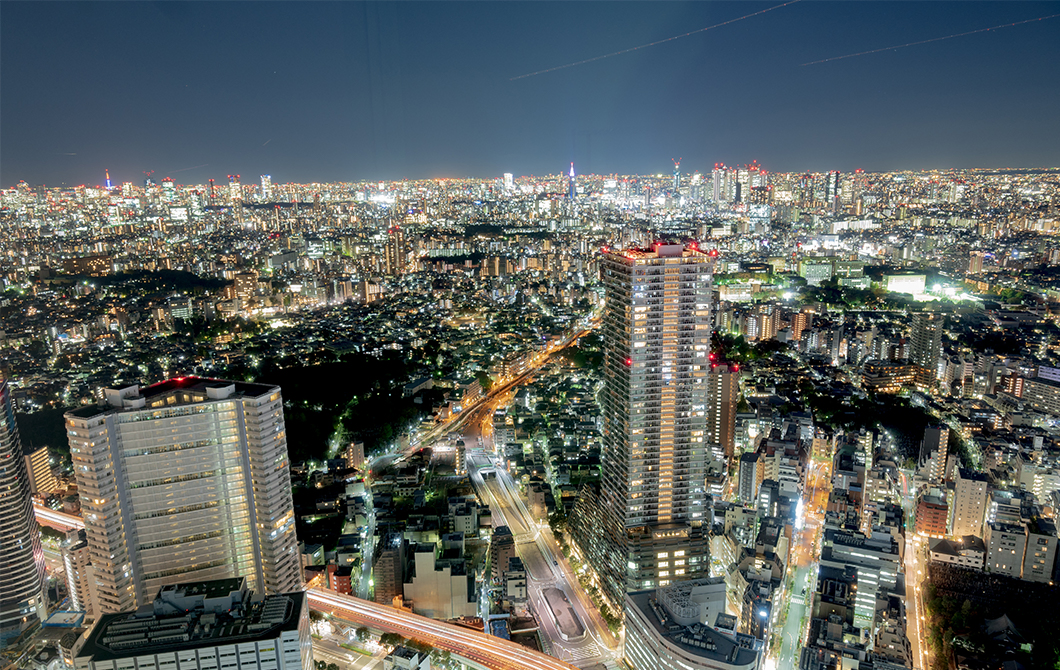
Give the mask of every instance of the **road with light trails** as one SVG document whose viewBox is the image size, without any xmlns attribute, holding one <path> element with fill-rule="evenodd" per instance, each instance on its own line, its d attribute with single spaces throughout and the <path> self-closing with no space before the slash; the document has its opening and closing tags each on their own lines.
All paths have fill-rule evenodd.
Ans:
<svg viewBox="0 0 1060 670">
<path fill-rule="evenodd" d="M 508 488 L 501 479 L 507 475 L 500 470 L 486 481 L 482 475 L 483 467 L 493 473 L 492 463 L 484 453 L 469 454 L 469 472 L 474 486 L 495 516 L 495 525 L 508 525 L 516 541 L 516 551 L 527 571 L 527 590 L 541 630 L 548 639 L 552 655 L 582 667 L 616 661 L 611 648 L 614 644 L 604 622 L 590 602 L 588 609 L 580 596 L 581 587 L 573 576 L 568 577 L 559 565 L 560 555 L 547 546 L 543 535 L 516 499 L 518 495 Z M 588 633 L 572 639 L 565 639 L 552 616 L 542 593 L 549 588 L 556 588 L 564 593 Z"/>
<path fill-rule="evenodd" d="M 926 554 L 928 545 L 927 539 L 920 537 L 913 532 L 915 525 L 915 506 L 916 489 L 912 471 L 900 470 L 900 479 L 902 490 L 902 501 L 905 513 L 906 533 L 905 562 L 906 606 L 907 618 L 906 635 L 910 642 L 914 669 L 931 667 L 931 650 L 929 645 L 925 643 L 927 625 L 921 585 L 926 578 L 925 573 L 928 562 Z"/>
<path fill-rule="evenodd" d="M 555 658 L 492 635 L 421 616 L 369 601 L 320 589 L 310 589 L 307 594 L 311 610 L 327 614 L 350 623 L 400 635 L 465 658 L 490 670 L 574 670 L 574 666 Z"/>
<path fill-rule="evenodd" d="M 475 423 L 472 419 L 478 416 L 483 409 L 488 408 L 491 415 L 497 400 L 512 390 L 525 383 L 556 354 L 562 351 L 591 332 L 591 328 L 584 328 L 565 337 L 545 350 L 534 355 L 526 371 L 514 378 L 495 385 L 488 393 L 445 423 L 437 425 L 421 436 L 415 437 L 407 448 L 400 452 L 379 455 L 369 463 L 369 471 L 374 472 L 381 471 L 396 461 L 415 452 L 424 447 L 428 447 L 444 435 L 463 430 Z"/>
<path fill-rule="evenodd" d="M 64 532 L 73 529 L 84 529 L 84 521 L 80 516 L 52 510 L 34 501 L 34 511 L 38 524 L 47 526 L 59 531 Z"/>
<path fill-rule="evenodd" d="M 788 604 L 779 631 L 780 638 L 778 654 L 770 659 L 778 670 L 794 670 L 799 667 L 800 651 L 804 643 L 803 638 L 807 630 L 805 623 L 810 616 L 815 592 L 818 560 L 817 545 L 823 525 L 823 515 L 819 512 L 827 506 L 828 493 L 831 489 L 831 464 L 828 460 L 811 460 L 809 471 L 806 476 L 806 485 L 802 494 L 802 526 L 796 531 L 789 554 L 789 570 L 795 570 L 791 589 L 783 595 Z"/>
</svg>

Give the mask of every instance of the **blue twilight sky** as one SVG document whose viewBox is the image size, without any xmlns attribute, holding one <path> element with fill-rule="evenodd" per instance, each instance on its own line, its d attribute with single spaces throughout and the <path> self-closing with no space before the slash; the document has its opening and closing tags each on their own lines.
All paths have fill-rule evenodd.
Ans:
<svg viewBox="0 0 1060 670">
<path fill-rule="evenodd" d="M 248 182 L 267 172 L 278 182 L 560 173 L 573 159 L 580 174 L 669 172 L 678 156 L 685 172 L 758 160 L 769 171 L 1060 165 L 1060 18 L 808 66 L 801 63 L 1060 13 L 1060 2 L 849 2 L 805 0 L 730 25 L 591 63 L 512 81 L 512 77 L 652 42 L 755 12 L 780 2 L 370 2 L 0 2 L 0 185 L 102 183 L 104 167 L 115 181 L 142 181 L 144 170 L 192 184 L 238 172 Z"/>
</svg>

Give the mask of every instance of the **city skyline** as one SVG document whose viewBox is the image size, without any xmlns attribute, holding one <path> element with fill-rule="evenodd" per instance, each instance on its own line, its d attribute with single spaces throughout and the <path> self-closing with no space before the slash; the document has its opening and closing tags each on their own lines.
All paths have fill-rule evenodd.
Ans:
<svg viewBox="0 0 1060 670">
<path fill-rule="evenodd" d="M 574 161 L 580 173 L 654 173 L 668 170 L 671 158 L 680 155 L 691 169 L 756 160 L 778 172 L 1048 166 L 1060 152 L 1060 137 L 1048 114 L 1060 93 L 1039 83 L 1054 78 L 1060 62 L 1055 18 L 1057 3 L 684 3 L 325 4 L 51 3 L 46 6 L 4 2 L 1 63 L 0 184 L 95 184 L 107 167 L 117 181 L 141 181 L 143 171 L 198 183 L 230 173 L 273 174 L 284 183 L 551 173 Z M 1033 91 L 1036 104 L 1011 104 Z M 903 47 L 854 57 L 848 55 L 897 45 Z M 284 35 L 283 41 L 259 40 L 262 35 Z"/>
</svg>

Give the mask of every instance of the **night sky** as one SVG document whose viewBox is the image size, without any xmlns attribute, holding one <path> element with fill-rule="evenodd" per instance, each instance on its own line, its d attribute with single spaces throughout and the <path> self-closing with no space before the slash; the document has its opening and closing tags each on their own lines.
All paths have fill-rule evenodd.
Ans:
<svg viewBox="0 0 1060 670">
<path fill-rule="evenodd" d="M 18 2 L 0 1 L 0 184 L 101 184 L 105 167 L 115 182 L 144 180 L 143 170 L 187 184 L 238 173 L 248 182 L 270 172 L 275 182 L 546 174 L 563 171 L 573 160 L 579 173 L 667 173 L 678 156 L 685 172 L 758 160 L 769 171 L 1060 166 L 1060 18 L 808 66 L 801 63 L 1060 13 L 1060 2 L 830 2 L 806 0 L 726 26 L 578 66 L 512 81 L 513 77 L 664 39 L 780 4 L 749 2 L 472 2 L 333 3 L 315 2 Z"/>
</svg>

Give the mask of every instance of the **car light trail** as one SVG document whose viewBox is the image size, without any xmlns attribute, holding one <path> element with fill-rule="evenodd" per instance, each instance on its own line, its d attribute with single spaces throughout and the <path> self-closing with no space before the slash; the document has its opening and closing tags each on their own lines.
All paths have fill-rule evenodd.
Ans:
<svg viewBox="0 0 1060 670">
<path fill-rule="evenodd" d="M 85 525 L 83 519 L 79 516 L 56 511 L 52 510 L 34 502 L 34 510 L 37 521 L 41 524 L 64 531 L 72 529 L 84 529 Z"/>
<path fill-rule="evenodd" d="M 307 590 L 310 608 L 352 622 L 399 634 L 466 658 L 487 667 L 502 670 L 576 670 L 574 666 L 547 655 L 495 636 L 428 618 L 369 601 L 318 589 Z"/>
</svg>

